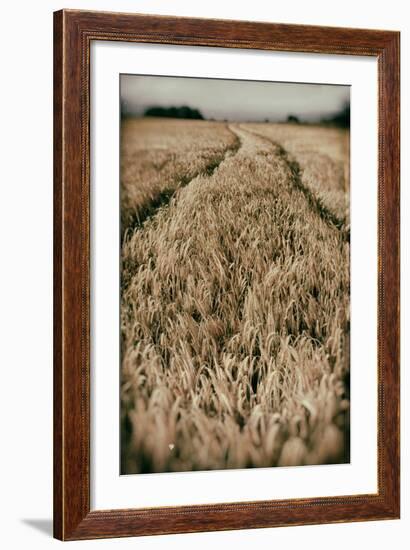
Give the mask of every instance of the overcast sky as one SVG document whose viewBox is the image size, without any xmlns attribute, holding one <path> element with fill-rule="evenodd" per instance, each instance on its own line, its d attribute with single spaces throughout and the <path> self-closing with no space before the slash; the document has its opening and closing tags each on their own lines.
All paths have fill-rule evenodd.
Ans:
<svg viewBox="0 0 410 550">
<path fill-rule="evenodd" d="M 121 102 L 125 112 L 129 114 L 142 115 L 147 107 L 156 106 L 186 106 L 199 109 L 205 118 L 236 120 L 285 120 L 289 114 L 295 115 L 302 119 L 310 121 L 336 113 L 350 98 L 350 86 L 315 84 L 302 84 L 233 80 L 154 76 L 121 75 L 120 80 Z"/>
</svg>

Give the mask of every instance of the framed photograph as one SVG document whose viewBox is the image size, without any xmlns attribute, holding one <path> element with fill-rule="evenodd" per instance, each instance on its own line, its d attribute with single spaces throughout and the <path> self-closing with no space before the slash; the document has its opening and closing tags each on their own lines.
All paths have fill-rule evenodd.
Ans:
<svg viewBox="0 0 410 550">
<path fill-rule="evenodd" d="M 66 540 L 388 519 L 400 517 L 399 447 L 399 147 L 399 32 L 65 10 L 54 13 L 54 535 Z"/>
</svg>

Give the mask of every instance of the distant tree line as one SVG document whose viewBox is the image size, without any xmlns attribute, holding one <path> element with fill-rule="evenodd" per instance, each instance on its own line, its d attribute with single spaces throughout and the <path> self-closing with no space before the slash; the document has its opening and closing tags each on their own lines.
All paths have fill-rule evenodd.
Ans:
<svg viewBox="0 0 410 550">
<path fill-rule="evenodd" d="M 289 123 L 300 123 L 300 121 L 298 117 L 290 114 L 289 116 L 288 114 L 287 121 Z"/>
<path fill-rule="evenodd" d="M 185 119 L 190 119 L 203 120 L 204 118 L 200 111 L 197 109 L 186 106 L 174 107 L 176 106 L 169 107 L 153 106 L 146 109 L 144 113 L 145 116 L 156 117 L 178 118 Z"/>
<path fill-rule="evenodd" d="M 350 104 L 346 103 L 341 110 L 336 113 L 332 116 L 321 120 L 322 122 L 342 128 L 350 128 Z"/>
<path fill-rule="evenodd" d="M 339 111 L 330 116 L 322 117 L 319 122 L 326 125 L 339 127 L 342 128 L 350 128 L 350 104 L 346 103 Z M 286 121 L 289 123 L 297 124 L 301 122 L 298 116 L 291 114 L 289 114 Z"/>
</svg>

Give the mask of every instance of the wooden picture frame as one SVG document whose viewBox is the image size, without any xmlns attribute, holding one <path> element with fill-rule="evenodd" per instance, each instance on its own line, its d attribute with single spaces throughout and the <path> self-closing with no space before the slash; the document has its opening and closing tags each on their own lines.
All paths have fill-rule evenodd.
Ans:
<svg viewBox="0 0 410 550">
<path fill-rule="evenodd" d="M 54 537 L 64 540 L 70 540 L 157 534 L 389 519 L 399 518 L 400 506 L 399 405 L 399 229 L 400 225 L 399 210 L 399 46 L 399 32 L 262 23 L 64 10 L 54 13 Z M 119 510 L 90 510 L 90 247 L 89 225 L 90 157 L 89 119 L 90 45 L 93 40 L 119 41 L 299 52 L 369 56 L 377 58 L 379 96 L 378 225 L 378 494 L 285 500 Z"/>
</svg>

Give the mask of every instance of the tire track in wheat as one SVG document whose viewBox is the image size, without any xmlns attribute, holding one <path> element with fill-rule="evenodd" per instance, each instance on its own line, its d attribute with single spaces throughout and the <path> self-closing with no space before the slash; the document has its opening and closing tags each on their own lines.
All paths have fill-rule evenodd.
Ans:
<svg viewBox="0 0 410 550">
<path fill-rule="evenodd" d="M 343 219 L 339 218 L 336 214 L 326 207 L 322 200 L 313 193 L 302 181 L 300 164 L 297 161 L 293 160 L 283 146 L 266 136 L 262 136 L 252 129 L 243 128 L 243 125 L 239 125 L 239 131 L 253 135 L 260 140 L 271 144 L 274 149 L 276 154 L 285 162 L 289 169 L 290 173 L 290 181 L 295 188 L 302 192 L 306 199 L 311 209 L 317 213 L 329 226 L 338 229 L 342 240 L 350 243 L 350 230 Z M 238 130 L 238 126 L 234 130 Z"/>
<path fill-rule="evenodd" d="M 228 155 L 235 155 L 239 149 L 241 143 L 238 137 L 233 145 L 227 147 L 220 155 L 216 157 L 203 168 L 197 171 L 194 176 L 183 176 L 175 183 L 159 192 L 146 206 L 142 212 L 136 212 L 131 222 L 122 230 L 122 242 L 126 236 L 143 227 L 144 223 L 155 216 L 160 209 L 167 206 L 178 190 L 189 185 L 192 181 L 201 176 L 211 177 L 215 171 L 224 161 Z M 236 134 L 230 130 L 235 136 Z"/>
</svg>

